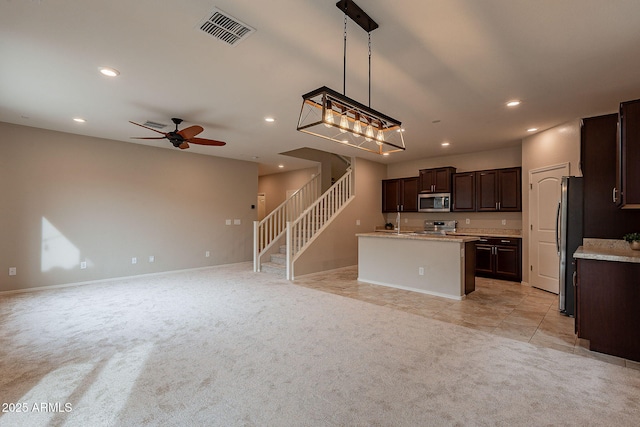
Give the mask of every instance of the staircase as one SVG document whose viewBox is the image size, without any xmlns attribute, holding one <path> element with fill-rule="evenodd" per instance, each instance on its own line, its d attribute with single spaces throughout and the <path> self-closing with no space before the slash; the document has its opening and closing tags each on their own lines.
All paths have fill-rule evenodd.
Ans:
<svg viewBox="0 0 640 427">
<path fill-rule="evenodd" d="M 260 271 L 265 272 L 279 276 L 286 277 L 286 245 L 279 245 L 279 252 L 270 254 L 270 261 L 262 263 Z"/>
<path fill-rule="evenodd" d="M 345 174 L 324 193 L 294 218 L 291 211 L 287 211 L 288 199 L 262 221 L 254 221 L 254 271 L 266 271 L 280 275 L 284 275 L 289 281 L 294 279 L 294 263 L 304 251 L 353 198 L 353 174 L 352 169 L 348 168 Z M 280 241 L 279 251 L 275 253 L 269 250 L 277 241 Z M 261 263 L 261 257 L 269 251 L 270 262 Z M 282 225 L 282 218 L 286 219 Z M 299 202 L 294 206 L 300 206 Z M 299 191 L 306 187 L 302 187 Z"/>
<path fill-rule="evenodd" d="M 321 175 L 317 174 L 291 195 L 282 203 L 261 221 L 254 221 L 254 271 L 259 272 L 262 268 L 262 257 L 269 254 L 273 251 L 272 247 L 278 243 L 284 244 L 284 236 L 287 222 L 291 221 L 298 217 L 312 204 L 317 200 L 320 194 Z"/>
</svg>

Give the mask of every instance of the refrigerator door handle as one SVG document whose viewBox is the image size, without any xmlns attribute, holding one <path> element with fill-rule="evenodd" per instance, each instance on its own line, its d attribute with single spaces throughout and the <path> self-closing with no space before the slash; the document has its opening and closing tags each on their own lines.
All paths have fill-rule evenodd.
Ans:
<svg viewBox="0 0 640 427">
<path fill-rule="evenodd" d="M 556 240 L 557 254 L 560 255 L 560 217 L 561 207 L 561 203 L 559 200 L 558 204 L 556 218 L 556 227 L 555 234 Z"/>
</svg>

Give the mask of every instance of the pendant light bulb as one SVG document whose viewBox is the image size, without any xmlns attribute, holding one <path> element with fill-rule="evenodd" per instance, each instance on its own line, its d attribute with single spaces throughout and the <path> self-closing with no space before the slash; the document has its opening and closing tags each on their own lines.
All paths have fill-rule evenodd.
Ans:
<svg viewBox="0 0 640 427">
<path fill-rule="evenodd" d="M 347 116 L 346 112 L 343 112 L 341 116 L 339 127 L 340 132 L 343 133 L 347 132 L 349 129 L 349 125 Z"/>
<path fill-rule="evenodd" d="M 356 113 L 355 116 L 355 120 L 354 124 L 353 129 L 354 136 L 359 137 L 362 132 L 360 117 L 358 113 Z"/>
<path fill-rule="evenodd" d="M 365 135 L 365 139 L 368 143 L 369 142 L 374 138 L 374 132 L 373 128 L 371 124 L 368 124 L 366 128 Z"/>
<path fill-rule="evenodd" d="M 331 101 L 327 101 L 326 103 L 324 119 L 323 121 L 325 126 L 329 128 L 330 127 L 331 127 L 334 122 L 333 112 L 331 104 Z"/>
<path fill-rule="evenodd" d="M 378 129 L 376 137 L 376 143 L 381 146 L 384 142 L 385 141 L 384 134 L 381 123 L 380 123 L 378 127 Z"/>
</svg>

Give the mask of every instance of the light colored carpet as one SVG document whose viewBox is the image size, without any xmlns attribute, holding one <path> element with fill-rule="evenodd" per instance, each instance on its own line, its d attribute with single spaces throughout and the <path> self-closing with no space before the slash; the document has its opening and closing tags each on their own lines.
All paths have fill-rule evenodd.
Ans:
<svg viewBox="0 0 640 427">
<path fill-rule="evenodd" d="M 146 426 L 240 426 L 515 426 L 520 425 L 633 426 L 640 420 L 640 371 L 524 343 L 344 297 L 300 287 L 270 275 L 252 273 L 250 262 L 206 269 L 0 297 L 0 401 L 7 410 L 10 403 L 26 403 L 27 412 L 1 412 L 0 426 Z M 45 411 L 36 411 L 33 405 L 50 404 Z"/>
</svg>

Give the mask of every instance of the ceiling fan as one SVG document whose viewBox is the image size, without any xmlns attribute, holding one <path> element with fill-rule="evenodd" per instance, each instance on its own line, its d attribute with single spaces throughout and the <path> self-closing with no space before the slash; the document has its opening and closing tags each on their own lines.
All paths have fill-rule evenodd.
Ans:
<svg viewBox="0 0 640 427">
<path fill-rule="evenodd" d="M 181 130 L 178 130 L 178 125 L 184 121 L 178 118 L 172 118 L 172 120 L 175 125 L 175 130 L 170 132 L 162 132 L 144 125 L 130 121 L 130 123 L 134 124 L 153 131 L 162 134 L 162 137 L 131 137 L 134 139 L 168 139 L 176 148 L 185 149 L 189 148 L 189 143 L 214 146 L 223 146 L 227 143 L 220 141 L 195 137 L 204 130 L 202 126 L 196 125 L 190 126 Z"/>
</svg>

